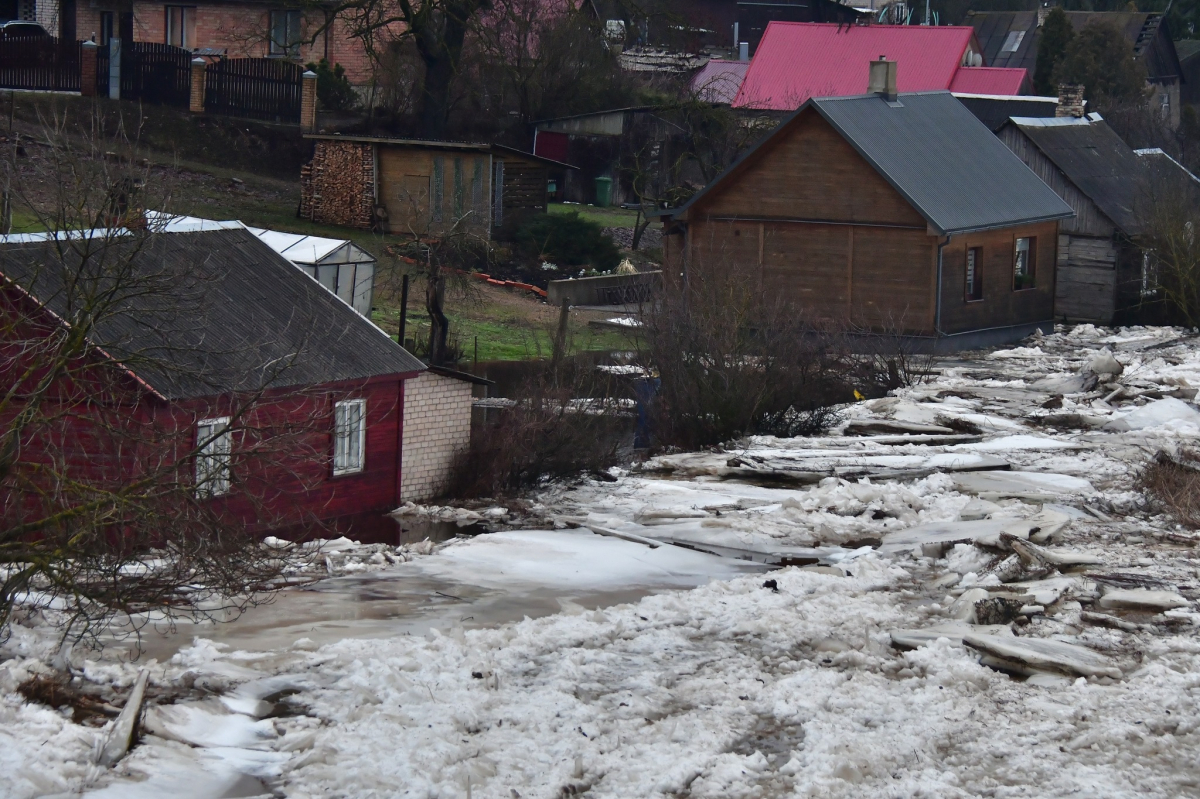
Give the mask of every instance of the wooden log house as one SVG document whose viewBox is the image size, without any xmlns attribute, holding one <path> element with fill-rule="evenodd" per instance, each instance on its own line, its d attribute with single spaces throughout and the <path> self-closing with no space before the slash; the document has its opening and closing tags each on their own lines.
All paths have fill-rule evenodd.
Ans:
<svg viewBox="0 0 1200 799">
<path fill-rule="evenodd" d="M 302 169 L 301 217 L 311 221 L 416 237 L 439 236 L 457 233 L 483 238 L 504 237 L 530 215 L 546 212 L 550 170 L 574 169 L 568 165 L 498 144 L 414 140 L 382 137 L 315 134 L 306 137 L 315 140 L 314 159 Z"/>
<path fill-rule="evenodd" d="M 784 297 L 816 323 L 826 321 L 902 332 L 924 340 L 927 347 L 948 350 L 1018 340 L 1037 328 L 1050 329 L 1054 318 L 1054 273 L 1059 222 L 1075 213 L 949 92 L 895 93 L 895 63 L 882 60 L 870 63 L 872 93 L 865 96 L 811 99 L 684 206 L 664 216 L 665 280 L 676 285 L 703 278 L 711 270 L 732 270 L 765 294 Z"/>
</svg>

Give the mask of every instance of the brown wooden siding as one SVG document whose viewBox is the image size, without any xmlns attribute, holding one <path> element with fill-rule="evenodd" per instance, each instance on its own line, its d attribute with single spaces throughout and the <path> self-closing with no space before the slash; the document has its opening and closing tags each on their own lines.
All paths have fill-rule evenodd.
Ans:
<svg viewBox="0 0 1200 799">
<path fill-rule="evenodd" d="M 1077 189 L 1053 163 L 1015 126 L 1010 124 L 1005 126 L 998 135 L 1004 143 L 1077 213 L 1074 218 L 1062 220 L 1060 224 L 1061 232 L 1106 238 L 1111 238 L 1116 230 L 1114 223 L 1107 217 L 1093 201 Z"/>
<path fill-rule="evenodd" d="M 699 215 L 821 220 L 875 224 L 906 225 L 925 229 L 925 219 L 817 113 L 811 110 L 793 126 L 791 133 L 764 146 L 734 179 L 715 189 L 688 213 L 693 220 Z"/>
<path fill-rule="evenodd" d="M 491 188 L 490 160 L 487 153 L 480 152 L 425 149 L 377 144 L 378 177 L 377 201 L 386 208 L 388 216 L 387 232 L 400 235 L 441 235 L 458 225 L 460 231 L 486 236 L 488 231 Z"/>
<path fill-rule="evenodd" d="M 1051 320 L 1054 316 L 1055 264 L 1057 259 L 1058 227 L 1055 221 L 952 237 L 942 250 L 942 284 L 941 331 L 947 333 L 1029 324 Z M 1015 240 L 1019 237 L 1036 237 L 1035 288 L 1018 291 L 1013 291 L 1014 252 Z M 967 302 L 965 296 L 965 270 L 967 248 L 980 248 L 980 274 L 983 284 L 983 300 L 976 302 Z"/>
</svg>

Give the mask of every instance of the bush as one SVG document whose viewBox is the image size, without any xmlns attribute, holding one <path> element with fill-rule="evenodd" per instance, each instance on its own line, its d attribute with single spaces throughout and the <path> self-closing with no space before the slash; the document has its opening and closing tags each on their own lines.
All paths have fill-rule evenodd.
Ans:
<svg viewBox="0 0 1200 799">
<path fill-rule="evenodd" d="M 620 253 L 615 243 L 604 234 L 599 224 L 583 218 L 575 211 L 562 214 L 541 214 L 530 218 L 518 227 L 515 238 L 518 251 L 523 257 L 552 262 L 560 266 L 589 266 L 598 271 L 606 272 L 615 269 L 620 260 Z"/>
<path fill-rule="evenodd" d="M 306 68 L 316 73 L 317 77 L 317 95 L 319 107 L 337 111 L 347 111 L 352 109 L 358 104 L 358 97 L 349 81 L 345 76 L 345 70 L 339 63 L 331 66 L 327 59 L 322 58 L 319 62 L 306 64 Z"/>
<path fill-rule="evenodd" d="M 606 381 L 596 382 L 590 377 L 596 373 L 587 367 L 570 364 L 560 370 L 551 369 L 528 381 L 513 398 L 513 406 L 495 411 L 486 424 L 472 432 L 469 451 L 458 461 L 451 493 L 458 498 L 515 495 L 548 480 L 566 478 L 588 473 L 598 476 L 618 462 L 621 444 L 628 436 L 631 425 L 630 415 L 614 398 L 613 386 Z"/>
<path fill-rule="evenodd" d="M 1137 476 L 1136 485 L 1148 498 L 1153 509 L 1166 512 L 1180 524 L 1191 529 L 1200 529 L 1200 454 L 1187 448 L 1174 455 L 1159 451 L 1151 462 L 1147 464 Z"/>
</svg>

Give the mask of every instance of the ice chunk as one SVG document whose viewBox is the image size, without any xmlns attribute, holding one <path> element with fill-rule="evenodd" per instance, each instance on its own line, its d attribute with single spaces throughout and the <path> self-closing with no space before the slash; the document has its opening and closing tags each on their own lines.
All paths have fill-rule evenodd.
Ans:
<svg viewBox="0 0 1200 799">
<path fill-rule="evenodd" d="M 1125 432 L 1163 426 L 1172 423 L 1183 423 L 1200 427 L 1200 413 L 1192 405 L 1175 398 L 1163 398 L 1149 403 L 1112 420 L 1104 425 L 1103 429 L 1112 432 Z"/>
<path fill-rule="evenodd" d="M 1136 589 L 1118 589 L 1108 591 L 1099 599 L 1099 606 L 1108 609 L 1126 609 L 1164 611 L 1188 606 L 1189 602 L 1183 597 L 1175 592 L 1160 590 Z"/>
<path fill-rule="evenodd" d="M 933 642 L 941 638 L 946 638 L 957 645 L 961 645 L 964 634 L 995 634 L 1002 635 L 1009 631 L 1007 625 L 987 626 L 972 625 L 961 621 L 951 621 L 920 629 L 904 629 L 891 631 L 890 636 L 894 646 L 904 649 L 915 649 Z"/>
<path fill-rule="evenodd" d="M 965 645 L 997 660 L 1001 666 L 1012 665 L 1017 671 L 1026 668 L 1087 676 L 1104 676 L 1120 679 L 1124 675 L 1111 659 L 1086 647 L 1057 640 L 1022 637 L 1009 637 L 968 633 L 961 638 Z"/>
<path fill-rule="evenodd" d="M 1091 358 L 1085 366 L 1083 371 L 1100 376 L 1117 376 L 1123 373 L 1124 367 L 1109 350 L 1105 349 Z"/>
<path fill-rule="evenodd" d="M 882 419 L 861 419 L 849 423 L 844 429 L 843 433 L 848 436 L 882 434 L 952 434 L 956 431 L 950 428 L 938 425 Z"/>
<path fill-rule="evenodd" d="M 972 498 L 963 508 L 959 514 L 959 519 L 963 521 L 968 521 L 979 520 L 988 518 L 991 514 L 1001 509 L 1001 506 L 990 501 L 977 498 Z"/>
<path fill-rule="evenodd" d="M 957 490 L 990 499 L 1005 497 L 1034 499 L 1067 494 L 1095 494 L 1095 489 L 1087 479 L 1067 475 L 1042 472 L 996 471 L 981 471 L 955 474 L 953 480 Z"/>
</svg>

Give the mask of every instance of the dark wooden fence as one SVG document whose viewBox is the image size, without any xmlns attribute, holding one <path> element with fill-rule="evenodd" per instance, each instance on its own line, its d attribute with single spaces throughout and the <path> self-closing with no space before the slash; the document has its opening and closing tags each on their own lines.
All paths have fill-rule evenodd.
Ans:
<svg viewBox="0 0 1200 799">
<path fill-rule="evenodd" d="M 192 54 L 189 50 L 164 44 L 142 42 L 122 43 L 121 54 L 121 78 L 120 97 L 126 100 L 138 100 L 154 104 L 188 107 L 190 99 Z"/>
<path fill-rule="evenodd" d="M 300 119 L 303 66 L 280 59 L 243 58 L 239 59 L 224 59 L 206 66 L 205 112 L 281 122 L 296 122 Z"/>
<path fill-rule="evenodd" d="M 72 40 L 62 41 L 52 37 L 31 37 L 0 40 L 0 88 L 52 91 L 78 91 L 80 86 L 80 43 Z"/>
<path fill-rule="evenodd" d="M 109 97 L 110 55 L 110 51 L 108 46 L 102 46 L 97 48 L 96 92 L 99 97 Z"/>
</svg>

